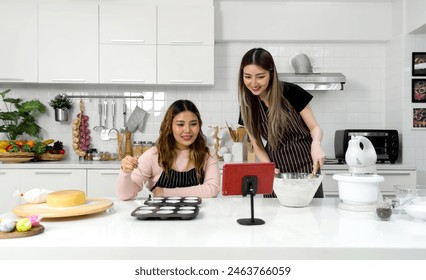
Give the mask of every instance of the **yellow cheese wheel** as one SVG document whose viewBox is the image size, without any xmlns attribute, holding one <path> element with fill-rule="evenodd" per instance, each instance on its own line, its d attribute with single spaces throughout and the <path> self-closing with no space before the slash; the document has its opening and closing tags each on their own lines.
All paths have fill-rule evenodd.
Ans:
<svg viewBox="0 0 426 280">
<path fill-rule="evenodd" d="M 47 205 L 51 207 L 67 207 L 76 206 L 80 205 L 85 204 L 86 200 L 85 192 L 78 190 L 61 190 L 63 191 L 58 191 L 49 193 L 47 197 Z"/>
</svg>

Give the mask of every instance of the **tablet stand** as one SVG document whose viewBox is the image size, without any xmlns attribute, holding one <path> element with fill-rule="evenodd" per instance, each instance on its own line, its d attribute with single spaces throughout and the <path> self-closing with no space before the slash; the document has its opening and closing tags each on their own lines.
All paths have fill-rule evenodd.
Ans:
<svg viewBox="0 0 426 280">
<path fill-rule="evenodd" d="M 242 225 L 260 225 L 265 224 L 265 221 L 261 219 L 255 218 L 254 217 L 254 197 L 257 191 L 257 176 L 244 176 L 242 182 L 242 193 L 243 197 L 247 195 L 248 194 L 250 194 L 251 212 L 251 218 L 248 218 L 238 219 L 237 222 Z"/>
</svg>

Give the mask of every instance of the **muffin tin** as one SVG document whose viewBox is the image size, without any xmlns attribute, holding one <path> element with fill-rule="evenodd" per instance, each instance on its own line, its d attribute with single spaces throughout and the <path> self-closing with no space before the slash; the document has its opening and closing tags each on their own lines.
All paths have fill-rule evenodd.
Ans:
<svg viewBox="0 0 426 280">
<path fill-rule="evenodd" d="M 176 206 L 189 205 L 193 206 L 201 204 L 202 200 L 200 197 L 192 196 L 184 197 L 176 196 L 174 197 L 152 197 L 144 202 L 145 205 L 154 206 Z"/>
<path fill-rule="evenodd" d="M 179 219 L 186 220 L 195 218 L 199 212 L 199 204 L 201 204 L 201 198 L 197 197 L 154 197 L 150 199 L 145 201 L 144 205 L 137 207 L 130 215 L 142 220 L 151 219 Z"/>
</svg>

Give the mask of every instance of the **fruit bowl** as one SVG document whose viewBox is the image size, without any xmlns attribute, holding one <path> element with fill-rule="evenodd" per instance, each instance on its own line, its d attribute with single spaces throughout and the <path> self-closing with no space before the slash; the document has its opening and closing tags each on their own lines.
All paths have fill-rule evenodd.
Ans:
<svg viewBox="0 0 426 280">
<path fill-rule="evenodd" d="M 32 158 L 36 155 L 35 154 L 34 152 L 0 152 L 0 158 Z"/>
<path fill-rule="evenodd" d="M 0 152 L 0 162 L 5 163 L 21 163 L 29 161 L 33 159 L 35 155 L 35 153 L 31 152 Z"/>
<path fill-rule="evenodd" d="M 41 161 L 58 161 L 63 160 L 63 159 L 65 155 L 63 154 L 56 154 L 48 153 L 44 153 L 37 156 L 37 159 Z"/>
<path fill-rule="evenodd" d="M 314 175 L 307 173 L 281 173 L 279 178 L 275 178 L 273 188 L 276 195 L 281 205 L 289 207 L 307 207 L 311 202 L 313 198 L 323 179 L 323 175 L 318 174 Z"/>
</svg>

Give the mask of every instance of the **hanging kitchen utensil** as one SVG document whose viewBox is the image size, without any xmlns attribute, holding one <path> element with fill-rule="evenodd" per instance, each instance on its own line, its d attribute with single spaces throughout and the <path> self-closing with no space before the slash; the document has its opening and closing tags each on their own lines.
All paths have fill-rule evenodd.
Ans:
<svg viewBox="0 0 426 280">
<path fill-rule="evenodd" d="M 141 123 L 142 123 L 143 125 L 146 114 L 146 111 L 142 109 L 138 106 L 136 106 L 129 118 L 127 122 L 127 130 L 133 133 L 137 130 Z"/>
<path fill-rule="evenodd" d="M 109 129 L 107 129 L 107 123 L 108 107 L 108 103 L 107 99 L 105 99 L 103 105 L 103 110 L 104 116 L 103 114 L 104 120 L 104 127 L 101 132 L 101 140 L 105 140 L 104 141 L 110 140 L 110 139 L 109 135 L 108 137 Z"/>
<path fill-rule="evenodd" d="M 144 131 L 146 118 L 148 114 L 145 110 L 142 109 L 142 113 L 140 117 L 140 122 L 137 129 L 138 129 L 139 132 L 143 132 Z"/>
<path fill-rule="evenodd" d="M 99 98 L 98 106 L 99 118 L 99 126 L 96 126 L 92 129 L 97 132 L 101 132 L 101 131 L 106 128 L 102 125 L 102 113 L 103 111 L 102 106 L 102 102 Z"/>
<path fill-rule="evenodd" d="M 123 101 L 123 126 L 120 130 L 121 133 L 125 133 L 127 130 L 127 105 L 125 99 Z"/>
<path fill-rule="evenodd" d="M 111 139 L 117 139 L 117 135 L 119 132 L 116 128 L 116 103 L 114 98 L 112 101 L 112 127 L 110 131 L 109 129 L 108 136 Z"/>
</svg>

